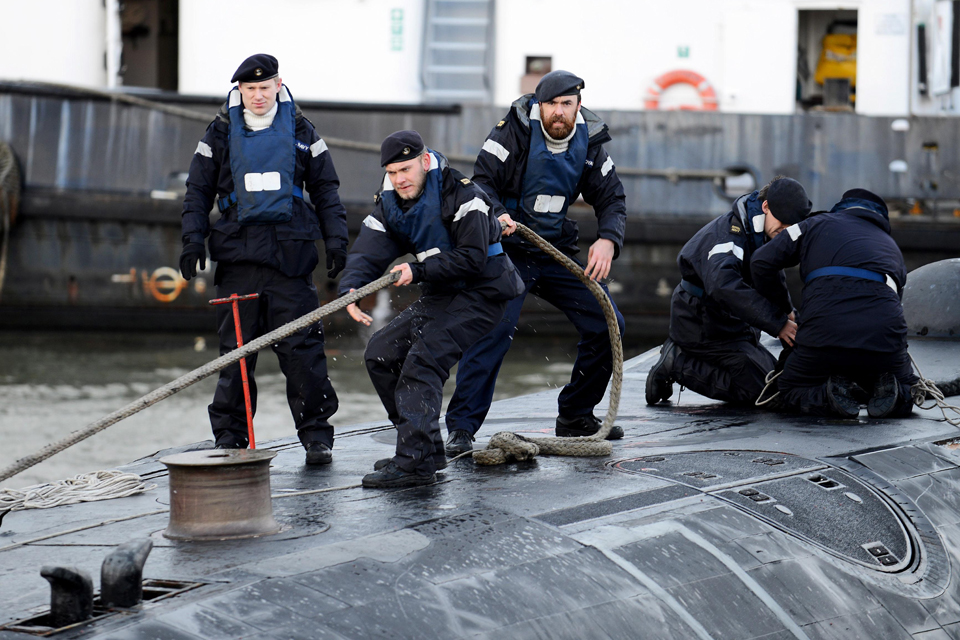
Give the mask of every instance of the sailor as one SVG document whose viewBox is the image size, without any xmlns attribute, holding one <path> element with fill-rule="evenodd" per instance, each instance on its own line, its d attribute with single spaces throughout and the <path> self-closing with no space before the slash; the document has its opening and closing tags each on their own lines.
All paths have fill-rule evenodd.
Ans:
<svg viewBox="0 0 960 640">
<path fill-rule="evenodd" d="M 426 147 L 417 131 L 399 131 L 387 137 L 381 145 L 381 164 L 387 171 L 372 214 L 365 219 L 352 249 L 339 288 L 344 294 L 381 276 L 389 264 L 406 253 L 414 254 L 416 261 L 395 265 L 391 271 L 400 273 L 396 286 L 419 284 L 423 295 L 371 338 L 364 354 L 367 371 L 392 423 L 398 430 L 395 457 L 377 462 L 374 472 L 362 478 L 364 487 L 396 487 L 435 483 L 435 471 L 446 466 L 439 424 L 443 385 L 463 352 L 501 320 L 506 302 L 520 293 L 523 284 L 509 257 L 503 252 L 496 203 L 475 184 L 448 165 L 446 157 Z M 353 303 L 346 308 L 352 319 L 369 326 L 372 319 Z"/>
<path fill-rule="evenodd" d="M 259 53 L 244 60 L 230 81 L 237 83 L 199 143 L 190 166 L 182 217 L 181 273 L 188 281 L 206 266 L 204 239 L 209 235 L 210 258 L 218 264 L 214 279 L 218 297 L 258 293 L 260 298 L 238 304 L 244 344 L 319 307 L 318 294 L 311 277 L 318 262 L 317 240 L 324 239 L 328 277 L 334 278 L 346 263 L 347 231 L 344 208 L 338 197 L 339 180 L 327 147 L 295 102 L 279 75 L 277 58 Z M 326 464 L 332 460 L 333 430 L 329 420 L 338 408 L 337 396 L 328 377 L 322 323 L 317 323 L 273 345 L 287 380 L 287 397 L 308 464 Z M 222 370 L 209 413 L 217 448 L 242 448 L 248 445 L 244 397 L 239 363 Z M 237 348 L 231 305 L 216 307 L 221 355 Z M 252 406 L 256 410 L 256 386 L 254 381 L 257 353 L 246 357 Z M 216 201 L 221 215 L 210 229 L 207 215 Z M 304 184 L 314 206 L 304 202 Z"/>
<path fill-rule="evenodd" d="M 603 144 L 611 140 L 606 124 L 595 114 L 580 105 L 584 80 L 569 72 L 560 70 L 545 74 L 533 93 L 521 96 L 489 134 L 476 160 L 473 180 L 507 209 L 504 248 L 517 266 L 524 281 L 524 293 L 509 303 L 502 321 L 463 355 L 458 368 L 456 390 L 444 417 L 449 435 L 446 445 L 447 454 L 453 456 L 472 449 L 473 437 L 480 428 L 490 407 L 500 366 L 511 344 L 526 294 L 531 292 L 564 312 L 581 335 L 571 379 L 558 396 L 557 436 L 587 436 L 596 433 L 602 423 L 592 412 L 603 396 L 612 372 L 612 354 L 607 325 L 601 306 L 586 286 L 557 261 L 514 233 L 517 221 L 526 225 L 580 265 L 575 256 L 579 249 L 577 223 L 566 217 L 569 206 L 582 196 L 594 209 L 598 222 L 597 238 L 589 248 L 585 273 L 597 282 L 607 277 L 623 243 L 626 216 L 624 189 Z M 614 425 L 607 439 L 621 438 L 624 430 Z M 624 320 L 614 305 L 620 334 L 624 329 Z"/>
<path fill-rule="evenodd" d="M 757 290 L 781 306 L 786 304 L 787 293 L 778 274 L 781 269 L 799 264 L 800 276 L 805 282 L 795 346 L 786 360 L 778 382 L 782 408 L 820 416 L 856 417 L 864 402 L 871 418 L 904 417 L 912 411 L 910 388 L 916 382 L 907 351 L 907 329 L 901 302 L 907 275 L 902 255 L 891 235 L 887 206 L 882 198 L 864 189 L 851 189 L 829 213 L 819 214 L 792 226 L 754 254 L 750 265 Z"/>
<path fill-rule="evenodd" d="M 713 220 L 701 229 L 684 245 L 677 260 L 682 280 L 672 294 L 669 337 L 662 347 L 660 357 L 648 374 L 645 394 L 648 405 L 670 399 L 674 381 L 706 397 L 743 405 L 752 405 L 763 391 L 767 374 L 775 368 L 776 360 L 768 350 L 759 344 L 760 330 L 777 337 L 790 346 L 798 329 L 789 296 L 781 296 L 776 303 L 762 296 L 753 286 L 749 266 L 752 254 L 788 226 L 804 220 L 810 214 L 811 204 L 802 185 L 793 179 L 778 176 L 760 190 L 738 197 L 730 212 Z M 777 271 L 778 281 L 785 282 L 783 274 Z"/>
</svg>

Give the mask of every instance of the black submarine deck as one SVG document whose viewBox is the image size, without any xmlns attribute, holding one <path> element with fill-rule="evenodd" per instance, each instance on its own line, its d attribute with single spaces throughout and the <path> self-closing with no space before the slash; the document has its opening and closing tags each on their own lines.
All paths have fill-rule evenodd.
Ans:
<svg viewBox="0 0 960 640">
<path fill-rule="evenodd" d="M 120 543 L 150 537 L 155 545 L 143 572 L 152 584 L 183 584 L 183 589 L 51 635 L 57 638 L 165 639 L 226 638 L 732 638 L 914 638 L 928 640 L 960 638 L 960 590 L 955 569 L 960 551 L 960 452 L 951 443 L 960 433 L 931 409 L 902 420 L 833 420 L 736 409 L 684 391 L 665 406 L 646 407 L 643 382 L 658 353 L 655 349 L 626 363 L 618 422 L 626 432 L 609 458 L 540 457 L 530 462 L 483 468 L 466 459 L 452 463 L 432 486 L 398 490 L 366 490 L 355 486 L 376 460 L 391 455 L 394 433 L 369 423 L 340 430 L 330 467 L 307 468 L 295 437 L 261 444 L 278 452 L 271 471 L 274 514 L 282 531 L 259 539 L 188 543 L 163 538 L 169 500 L 166 469 L 158 458 L 209 443 L 165 451 L 125 466 L 158 487 L 130 498 L 8 513 L 0 530 L 0 640 L 24 639 L 52 631 L 29 622 L 49 608 L 49 587 L 39 573 L 41 565 L 76 565 L 98 579 L 102 558 Z M 495 403 L 477 441 L 480 447 L 495 431 L 553 434 L 556 390 Z M 947 379 L 960 374 L 960 342 L 913 340 L 910 349 L 928 379 Z M 320 489 L 331 491 L 284 497 L 287 493 Z"/>
</svg>

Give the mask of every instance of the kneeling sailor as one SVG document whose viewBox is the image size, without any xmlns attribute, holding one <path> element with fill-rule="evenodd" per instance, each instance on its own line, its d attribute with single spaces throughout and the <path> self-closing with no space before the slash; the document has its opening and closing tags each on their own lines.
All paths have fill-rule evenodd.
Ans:
<svg viewBox="0 0 960 640">
<path fill-rule="evenodd" d="M 669 338 L 661 348 L 661 357 L 649 372 L 646 385 L 646 400 L 649 405 L 668 400 L 673 392 L 672 383 L 676 382 L 706 397 L 743 405 L 752 405 L 763 390 L 767 373 L 774 369 L 777 360 L 758 342 L 761 330 L 791 345 L 797 329 L 789 297 L 781 297 L 776 304 L 753 288 L 749 265 L 752 254 L 788 226 L 807 218 L 812 206 L 802 185 L 793 179 L 778 176 L 761 190 L 737 198 L 731 211 L 706 225 L 685 244 L 677 259 L 682 279 L 672 296 Z M 777 271 L 778 281 L 785 282 L 783 274 Z"/>
<path fill-rule="evenodd" d="M 778 275 L 781 269 L 798 264 L 805 284 L 799 312 L 800 321 L 794 351 L 788 356 L 778 381 L 781 407 L 809 414 L 853 418 L 859 414 L 860 404 L 866 402 L 870 417 L 904 417 L 912 411 L 910 388 L 918 379 L 912 369 L 907 350 L 907 328 L 900 302 L 907 275 L 901 252 L 892 237 L 886 204 L 880 197 L 864 189 L 848 190 L 829 213 L 819 214 L 792 226 L 754 254 L 751 265 L 755 286 L 763 294 L 782 305 L 787 304 L 787 292 Z"/>
</svg>

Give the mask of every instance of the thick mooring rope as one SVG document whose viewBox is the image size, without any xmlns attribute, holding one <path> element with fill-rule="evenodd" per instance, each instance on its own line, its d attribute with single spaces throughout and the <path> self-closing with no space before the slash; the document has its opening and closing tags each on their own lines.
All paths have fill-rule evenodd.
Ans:
<svg viewBox="0 0 960 640">
<path fill-rule="evenodd" d="M 606 456 L 612 454 L 612 444 L 605 439 L 613 426 L 617 414 L 622 385 L 623 359 L 621 339 L 616 314 L 608 297 L 599 284 L 587 277 L 582 268 L 572 260 L 524 225 L 517 223 L 518 233 L 524 238 L 558 261 L 584 283 L 601 305 L 608 327 L 612 353 L 612 372 L 608 411 L 600 428 L 595 435 L 584 437 L 529 437 L 510 432 L 498 432 L 491 437 L 486 449 L 473 451 L 472 457 L 477 464 L 486 465 L 504 464 L 510 460 L 527 460 L 539 454 L 583 457 Z"/>
<path fill-rule="evenodd" d="M 130 416 L 237 362 L 242 358 L 274 344 L 283 339 L 314 324 L 321 319 L 395 282 L 399 277 L 399 272 L 391 272 L 375 281 L 248 343 L 242 347 L 220 357 L 178 378 L 80 430 L 75 431 L 65 438 L 44 447 L 34 454 L 21 458 L 0 472 L 0 482 L 5 480 L 72 446 Z"/>
</svg>

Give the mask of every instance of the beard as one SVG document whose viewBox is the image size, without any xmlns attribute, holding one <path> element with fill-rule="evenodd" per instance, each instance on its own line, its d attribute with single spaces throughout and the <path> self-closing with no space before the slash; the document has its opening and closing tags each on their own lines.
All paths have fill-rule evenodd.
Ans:
<svg viewBox="0 0 960 640">
<path fill-rule="evenodd" d="M 548 135 L 555 140 L 561 140 L 567 137 L 573 130 L 575 126 L 575 113 L 571 118 L 566 119 L 561 115 L 557 115 L 552 118 L 548 124 L 546 124 L 545 129 Z"/>
<path fill-rule="evenodd" d="M 397 191 L 397 195 L 403 200 L 410 201 L 418 199 L 424 193 L 426 178 L 426 172 L 421 169 L 419 174 L 415 179 L 411 180 L 415 188 L 410 192 L 410 195 L 404 195 L 399 191 Z"/>
</svg>

